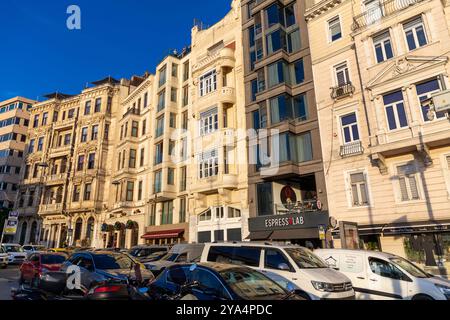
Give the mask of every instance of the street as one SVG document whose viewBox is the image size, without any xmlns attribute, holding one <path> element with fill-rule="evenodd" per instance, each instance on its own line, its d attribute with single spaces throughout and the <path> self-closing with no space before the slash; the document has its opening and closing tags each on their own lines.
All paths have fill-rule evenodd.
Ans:
<svg viewBox="0 0 450 320">
<path fill-rule="evenodd" d="M 18 266 L 8 266 L 8 268 L 6 269 L 0 269 L 0 301 L 5 300 L 11 300 L 11 288 L 17 288 L 18 286 L 18 281 L 19 275 Z"/>
</svg>

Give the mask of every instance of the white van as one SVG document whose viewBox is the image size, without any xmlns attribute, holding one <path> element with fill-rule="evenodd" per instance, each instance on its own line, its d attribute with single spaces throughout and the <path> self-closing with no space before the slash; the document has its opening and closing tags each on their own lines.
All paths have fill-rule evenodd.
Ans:
<svg viewBox="0 0 450 320">
<path fill-rule="evenodd" d="M 331 267 L 341 272 L 349 277 L 353 284 L 356 294 L 357 299 L 370 300 L 450 300 L 450 281 L 445 280 L 428 274 L 412 263 L 405 259 L 395 255 L 377 252 L 357 250 L 325 249 L 314 251 L 320 257 Z"/>
<path fill-rule="evenodd" d="M 21 245 L 17 244 L 2 244 L 3 249 L 7 252 L 8 256 L 8 263 L 11 264 L 22 264 L 25 260 L 27 256 L 25 252 L 23 250 Z"/>
<path fill-rule="evenodd" d="M 261 272 L 290 291 L 295 290 L 297 294 L 309 300 L 336 299 L 354 299 L 355 295 L 351 282 L 346 276 L 330 268 L 319 258 L 313 254 L 310 250 L 298 246 L 286 245 L 279 245 L 266 243 L 262 244 L 258 243 L 227 243 L 217 244 L 206 244 L 201 258 L 201 262 L 213 262 L 238 265 L 250 267 Z"/>
</svg>

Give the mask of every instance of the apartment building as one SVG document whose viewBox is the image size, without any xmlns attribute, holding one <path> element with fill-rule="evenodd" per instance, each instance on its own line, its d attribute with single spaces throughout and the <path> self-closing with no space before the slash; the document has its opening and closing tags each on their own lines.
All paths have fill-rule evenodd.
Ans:
<svg viewBox="0 0 450 320">
<path fill-rule="evenodd" d="M 448 2 L 435 0 L 376 0 L 366 1 L 334 0 L 308 1 L 306 17 L 311 38 L 311 53 L 321 134 L 330 212 L 338 220 L 358 223 L 361 241 L 366 248 L 382 250 L 404 256 L 435 271 L 445 272 L 448 267 L 450 235 L 450 122 L 446 114 L 433 112 L 427 102 L 432 95 L 448 89 L 449 56 L 450 50 Z M 347 247 L 347 243 L 340 243 L 338 232 L 334 245 Z"/>
<path fill-rule="evenodd" d="M 31 110 L 25 163 L 23 175 L 23 183 L 20 187 L 16 208 L 22 216 L 39 216 L 42 221 L 37 236 L 40 242 L 50 247 L 60 247 L 64 245 L 91 246 L 97 247 L 99 243 L 98 235 L 102 224 L 101 218 L 110 192 L 111 167 L 115 142 L 116 120 L 120 102 L 128 93 L 129 84 L 108 77 L 102 80 L 97 81 L 77 95 L 55 93 L 45 96 L 48 100 L 35 104 Z"/>
<path fill-rule="evenodd" d="M 249 169 L 249 196 L 250 214 L 249 227 L 251 240 L 273 240 L 312 245 L 317 247 L 323 245 L 319 229 L 326 230 L 329 224 L 328 205 L 325 183 L 318 117 L 311 64 L 308 31 L 304 15 L 305 9 L 305 1 L 245 0 L 242 4 L 242 28 L 243 32 L 246 109 L 247 127 L 253 129 L 253 135 L 249 135 L 249 151 L 251 155 Z"/>
<path fill-rule="evenodd" d="M 24 159 L 24 153 L 28 127 L 29 123 L 29 111 L 35 101 L 21 97 L 17 97 L 0 102 L 0 209 L 13 209 L 19 187 L 21 171 Z M 19 239 L 23 242 L 27 236 L 26 229 Z M 25 227 L 30 221 L 25 222 Z M 32 220 L 30 226 L 34 223 Z"/>
</svg>

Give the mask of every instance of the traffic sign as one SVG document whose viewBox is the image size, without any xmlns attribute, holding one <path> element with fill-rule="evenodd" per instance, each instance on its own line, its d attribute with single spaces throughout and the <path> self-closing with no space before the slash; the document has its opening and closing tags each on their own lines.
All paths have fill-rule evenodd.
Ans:
<svg viewBox="0 0 450 320">
<path fill-rule="evenodd" d="M 9 214 L 9 219 L 12 220 L 16 219 L 16 221 L 19 217 L 19 212 L 17 211 L 11 211 Z"/>
<path fill-rule="evenodd" d="M 18 224 L 18 220 L 13 219 L 9 219 L 5 221 L 4 235 L 15 235 L 17 232 Z"/>
</svg>

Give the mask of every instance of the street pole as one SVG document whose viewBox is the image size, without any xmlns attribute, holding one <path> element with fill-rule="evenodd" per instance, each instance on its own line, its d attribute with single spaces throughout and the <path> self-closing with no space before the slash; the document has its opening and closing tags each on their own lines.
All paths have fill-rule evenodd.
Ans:
<svg viewBox="0 0 450 320">
<path fill-rule="evenodd" d="M 6 219 L 4 223 L 4 224 L 1 237 L 0 242 L 0 247 L 3 243 L 4 237 L 5 227 L 6 227 L 6 223 L 8 220 Z"/>
</svg>

